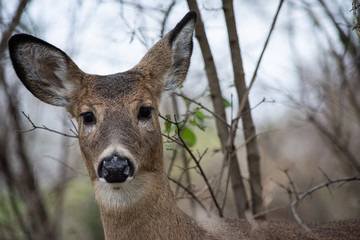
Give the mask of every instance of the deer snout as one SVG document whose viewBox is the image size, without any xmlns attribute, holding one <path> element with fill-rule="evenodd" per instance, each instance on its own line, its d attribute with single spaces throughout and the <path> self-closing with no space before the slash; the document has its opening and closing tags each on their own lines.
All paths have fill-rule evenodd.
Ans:
<svg viewBox="0 0 360 240">
<path fill-rule="evenodd" d="M 129 158 L 117 155 L 118 154 L 113 154 L 113 155 L 106 157 L 102 160 L 100 162 L 98 166 L 98 171 L 97 171 L 100 181 L 104 180 L 109 183 L 117 183 L 124 182 L 134 175 L 134 166 L 130 160 Z"/>
</svg>

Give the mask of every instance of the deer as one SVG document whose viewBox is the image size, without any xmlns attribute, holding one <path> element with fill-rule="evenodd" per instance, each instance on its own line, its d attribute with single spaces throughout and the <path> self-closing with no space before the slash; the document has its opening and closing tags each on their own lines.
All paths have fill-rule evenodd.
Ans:
<svg viewBox="0 0 360 240">
<path fill-rule="evenodd" d="M 163 143 L 159 119 L 159 104 L 163 92 L 172 90 L 179 86 L 185 79 L 189 68 L 193 45 L 193 34 L 197 16 L 196 12 L 190 10 L 179 23 L 147 52 L 137 65 L 127 71 L 109 75 L 94 75 L 83 72 L 66 53 L 54 46 L 33 36 L 25 34 L 14 34 L 8 42 L 10 56 L 15 72 L 26 88 L 36 97 L 46 103 L 66 108 L 71 117 L 75 118 L 78 125 L 78 140 L 82 156 L 88 172 L 99 208 L 106 240 L 125 239 L 288 239 L 338 239 L 360 236 L 359 221 L 351 220 L 318 225 L 312 223 L 312 232 L 306 232 L 296 224 L 277 222 L 234 219 L 217 219 L 213 221 L 198 222 L 183 212 L 177 205 L 164 170 Z"/>
</svg>

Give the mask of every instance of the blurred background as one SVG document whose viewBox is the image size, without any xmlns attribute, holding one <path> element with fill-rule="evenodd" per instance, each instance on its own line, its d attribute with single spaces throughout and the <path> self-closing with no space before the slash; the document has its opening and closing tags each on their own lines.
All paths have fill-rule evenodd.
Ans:
<svg viewBox="0 0 360 240">
<path fill-rule="evenodd" d="M 245 145 L 249 142 L 240 125 L 233 143 L 241 175 L 246 205 L 244 216 L 236 210 L 237 200 L 224 169 L 229 168 L 215 122 L 212 101 L 200 45 L 194 36 L 194 49 L 191 66 L 186 80 L 176 95 L 164 94 L 161 105 L 161 114 L 188 120 L 187 135 L 183 132 L 189 148 L 196 154 L 219 201 L 223 202 L 222 215 L 229 218 L 258 216 L 267 219 L 294 221 L 289 205 L 312 187 L 319 184 L 360 175 L 360 86 L 359 9 L 354 8 L 358 1 L 329 0 L 286 0 L 283 4 L 249 95 L 249 100 L 260 159 L 261 191 L 261 207 L 256 210 L 252 201 L 249 157 Z M 0 239 L 40 239 L 44 236 L 50 236 L 54 239 L 104 239 L 99 212 L 76 139 L 39 128 L 44 126 L 72 136 L 77 127 L 64 110 L 41 102 L 28 92 L 16 76 L 8 56 L 7 43 L 10 36 L 17 33 L 28 33 L 49 42 L 66 52 L 84 72 L 103 75 L 124 71 L 136 65 L 149 48 L 173 27 L 190 9 L 185 0 L 152 1 L 90 0 L 84 1 L 0 0 Z M 176 146 L 170 138 L 172 130 L 164 124 L 165 164 L 178 203 L 185 212 L 199 219 L 218 215 L 201 174 L 183 146 Z M 228 123 L 232 124 L 239 108 L 238 94 L 235 87 L 227 29 L 221 0 L 198 0 L 197 2 L 215 63 Z M 246 82 L 249 86 L 280 1 L 234 0 L 234 12 Z M 298 213 L 304 221 L 328 221 L 360 217 L 360 182 L 341 182 L 307 195 L 298 205 Z M 189 192 L 194 194 L 204 207 L 195 202 Z"/>
</svg>

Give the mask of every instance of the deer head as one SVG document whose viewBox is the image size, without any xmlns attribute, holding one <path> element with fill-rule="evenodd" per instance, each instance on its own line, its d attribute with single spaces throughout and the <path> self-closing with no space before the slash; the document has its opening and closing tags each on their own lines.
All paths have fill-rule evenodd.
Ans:
<svg viewBox="0 0 360 240">
<path fill-rule="evenodd" d="M 65 107 L 72 117 L 76 118 L 78 125 L 78 134 L 80 147 L 90 178 L 95 190 L 95 195 L 100 207 L 111 210 L 129 206 L 135 202 L 150 191 L 163 173 L 163 161 L 162 138 L 158 117 L 158 106 L 163 91 L 169 91 L 183 82 L 188 71 L 192 49 L 192 38 L 196 17 L 196 12 L 190 12 L 178 23 L 175 28 L 153 46 L 136 66 L 125 72 L 103 76 L 84 73 L 64 52 L 48 43 L 29 35 L 23 34 L 14 35 L 9 41 L 10 56 L 15 70 L 19 78 L 30 92 L 44 102 L 57 106 Z"/>
</svg>

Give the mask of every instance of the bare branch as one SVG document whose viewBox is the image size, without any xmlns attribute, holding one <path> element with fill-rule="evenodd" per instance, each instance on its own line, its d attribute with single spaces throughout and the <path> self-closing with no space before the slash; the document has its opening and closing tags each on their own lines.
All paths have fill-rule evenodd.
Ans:
<svg viewBox="0 0 360 240">
<path fill-rule="evenodd" d="M 270 30 L 268 34 L 267 38 L 265 42 L 261 53 L 259 58 L 255 69 L 248 88 L 250 90 L 252 87 L 256 78 L 259 67 L 264 54 L 269 42 L 270 38 L 275 27 L 276 22 L 280 11 L 282 7 L 284 0 L 280 0 L 276 13 L 273 19 L 273 21 L 271 25 Z"/>
<path fill-rule="evenodd" d="M 7 42 L 10 37 L 14 31 L 17 26 L 19 25 L 20 19 L 29 0 L 21 0 L 11 21 L 8 26 L 1 34 L 2 38 L 1 37 L 0 48 L 0 56 L 3 54 L 7 47 Z"/>
<path fill-rule="evenodd" d="M 186 152 L 190 155 L 191 159 L 195 162 L 196 166 L 196 168 L 199 172 L 199 173 L 202 177 L 207 187 L 213 201 L 219 213 L 219 217 L 223 217 L 223 214 L 222 209 L 219 204 L 216 198 L 216 196 L 206 175 L 200 164 L 201 159 L 203 158 L 207 151 L 207 149 L 201 154 L 199 154 L 199 158 L 196 157 L 191 150 L 184 141 L 181 136 L 181 129 L 185 126 L 186 120 L 186 119 L 180 122 L 177 121 L 177 118 L 175 114 L 174 118 L 174 122 L 164 117 L 160 114 L 159 113 L 159 117 L 175 125 L 177 129 L 177 139 L 166 134 L 161 134 L 165 137 L 183 147 Z"/>
<path fill-rule="evenodd" d="M 360 176 L 356 176 L 354 177 L 342 178 L 334 180 L 329 180 L 326 182 L 315 186 L 310 188 L 298 196 L 298 198 L 290 203 L 289 205 L 281 206 L 269 209 L 265 211 L 257 213 L 252 216 L 254 219 L 260 217 L 258 216 L 266 215 L 273 212 L 287 208 L 291 209 L 292 213 L 297 221 L 306 231 L 311 230 L 301 219 L 296 211 L 296 208 L 305 197 L 310 195 L 315 192 L 325 187 L 327 187 L 327 188 L 331 185 L 336 183 L 340 183 L 341 184 L 339 187 L 343 186 L 344 183 L 355 181 L 360 181 Z M 292 191 L 284 186 L 281 186 L 287 191 Z"/>
<path fill-rule="evenodd" d="M 44 130 L 61 135 L 66 137 L 77 138 L 79 138 L 78 137 L 77 133 L 76 136 L 74 130 L 70 129 L 71 132 L 75 134 L 73 135 L 66 134 L 52 129 L 50 129 L 45 126 L 38 126 L 34 124 L 32 120 L 31 120 L 29 115 L 27 115 L 23 112 L 21 113 L 25 116 L 32 126 L 32 128 L 27 130 L 21 131 L 20 132 L 24 133 L 33 131 L 37 129 L 41 129 Z"/>
<path fill-rule="evenodd" d="M 274 130 L 269 130 L 264 132 L 258 133 L 255 135 L 253 135 L 249 137 L 246 139 L 244 140 L 246 141 L 236 147 L 236 151 L 235 152 L 246 146 L 246 144 L 247 144 L 255 138 L 258 138 L 256 137 L 264 135 L 278 131 L 278 129 L 272 129 Z"/>
<path fill-rule="evenodd" d="M 181 135 L 179 125 L 180 124 L 176 122 L 176 116 L 175 119 L 175 124 L 178 129 L 177 134 L 183 148 L 187 151 L 191 158 L 195 163 L 209 191 L 212 199 L 219 213 L 219 217 L 223 217 L 223 213 L 221 208 L 217 200 L 213 190 L 209 181 L 203 169 L 200 164 L 200 161 L 201 159 L 198 160 L 190 149 L 186 144 L 182 138 Z"/>
<path fill-rule="evenodd" d="M 346 34 L 342 29 L 339 24 L 336 20 L 335 16 L 332 14 L 328 6 L 328 1 L 320 0 L 318 0 L 320 4 L 323 8 L 328 17 L 335 28 L 336 28 L 342 43 L 345 45 L 348 52 L 353 59 L 354 65 L 355 63 L 358 69 L 357 70 L 360 68 L 360 64 L 359 64 L 357 51 L 358 47 L 351 39 L 351 36 Z"/>
<path fill-rule="evenodd" d="M 349 163 L 351 163 L 354 168 L 359 172 L 360 172 L 360 164 L 356 157 L 355 156 L 349 149 L 346 144 L 341 141 L 338 137 L 338 136 L 331 133 L 326 127 L 319 123 L 319 121 L 312 114 L 308 114 L 308 118 L 309 120 L 330 142 L 332 144 L 333 148 L 339 150 L 347 159 Z"/>
<path fill-rule="evenodd" d="M 288 208 L 291 206 L 289 205 L 284 205 L 286 206 L 282 206 L 269 209 L 265 211 L 260 212 L 253 215 L 252 218 L 255 219 L 268 214 L 284 209 Z"/>
<path fill-rule="evenodd" d="M 360 17 L 360 3 L 358 3 L 358 0 L 353 0 L 352 4 L 353 18 L 353 25 L 354 23 L 352 30 L 356 30 L 356 32 L 360 40 L 360 21 L 359 23 Z"/>
<path fill-rule="evenodd" d="M 242 96 L 242 100 L 239 108 L 238 115 L 239 116 L 241 116 L 241 112 L 242 113 L 248 98 L 249 93 L 255 81 L 257 74 L 258 70 L 260 66 L 261 61 L 269 42 L 270 38 L 275 27 L 276 22 L 280 11 L 282 7 L 284 0 L 280 0 L 279 5 L 276 12 L 268 34 L 267 38 L 265 42 L 261 53 L 259 58 L 257 62 L 257 64 L 251 79 L 249 86 L 246 91 L 244 95 Z"/>
<path fill-rule="evenodd" d="M 304 228 L 307 232 L 311 232 L 311 230 L 302 220 L 296 211 L 296 209 L 300 202 L 306 197 L 310 195 L 314 192 L 320 189 L 336 183 L 342 183 L 354 181 L 360 181 L 360 174 L 359 176 L 344 178 L 342 178 L 334 180 L 330 180 L 326 182 L 315 186 L 311 188 L 299 195 L 297 199 L 292 202 L 290 206 L 291 208 L 292 213 L 294 217 L 300 226 Z"/>
<path fill-rule="evenodd" d="M 166 23 L 169 15 L 171 11 L 175 5 L 176 4 L 176 0 L 172 0 L 168 7 L 164 12 L 164 15 L 161 25 L 160 37 L 162 38 L 164 36 L 165 28 Z"/>
<path fill-rule="evenodd" d="M 183 98 L 190 102 L 191 102 L 197 105 L 202 109 L 206 111 L 212 115 L 224 124 L 229 128 L 231 127 L 226 121 L 226 120 L 222 118 L 214 112 L 212 111 L 208 108 L 203 105 L 203 104 L 192 99 L 187 97 L 184 95 L 183 94 L 174 92 L 173 94 Z"/>
<path fill-rule="evenodd" d="M 292 179 L 292 178 L 289 173 L 289 170 L 287 169 L 283 171 L 285 174 L 289 182 L 290 187 L 296 198 L 297 201 L 299 199 L 298 192 L 296 188 L 295 183 Z"/>
<path fill-rule="evenodd" d="M 168 176 L 168 179 L 176 184 L 181 188 L 187 192 L 199 205 L 207 214 L 209 217 L 210 215 L 210 214 L 206 208 L 203 204 L 197 197 L 193 192 L 179 182 L 172 178 Z"/>
<path fill-rule="evenodd" d="M 84 173 L 72 167 L 66 163 L 54 157 L 50 156 L 44 156 L 44 157 L 52 160 L 55 161 L 60 164 L 64 166 L 66 170 L 67 169 L 73 171 L 73 172 L 82 176 L 90 176 L 86 173 Z"/>
</svg>

